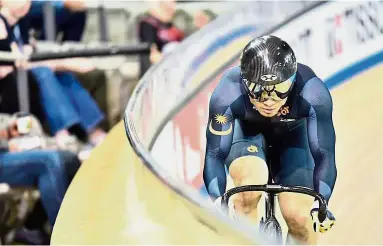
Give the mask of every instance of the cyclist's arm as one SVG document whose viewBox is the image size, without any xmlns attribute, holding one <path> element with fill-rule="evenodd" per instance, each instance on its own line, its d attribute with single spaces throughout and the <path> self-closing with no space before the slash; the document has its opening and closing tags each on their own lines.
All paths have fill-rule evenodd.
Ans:
<svg viewBox="0 0 383 246">
<path fill-rule="evenodd" d="M 209 117 L 206 130 L 206 135 L 207 141 L 206 145 L 205 162 L 203 173 L 204 182 L 209 195 L 213 200 L 223 195 L 226 188 L 226 174 L 224 165 L 224 161 L 230 150 L 233 137 L 234 125 L 234 118 L 231 110 L 230 105 L 222 106 L 219 103 L 220 99 L 213 95 L 209 104 Z M 223 120 L 226 119 L 226 122 L 221 123 L 217 123 L 216 119 L 217 115 L 224 116 L 219 118 Z"/>
<path fill-rule="evenodd" d="M 323 195 L 327 202 L 329 201 L 334 187 L 337 175 L 337 169 L 335 163 L 335 143 L 336 139 L 332 116 L 333 107 L 332 100 L 330 93 L 322 81 L 318 78 L 314 77 L 305 85 L 309 88 L 304 88 L 303 97 L 309 103 L 308 132 L 309 144 L 315 164 L 314 175 L 314 187 L 316 191 Z"/>
</svg>

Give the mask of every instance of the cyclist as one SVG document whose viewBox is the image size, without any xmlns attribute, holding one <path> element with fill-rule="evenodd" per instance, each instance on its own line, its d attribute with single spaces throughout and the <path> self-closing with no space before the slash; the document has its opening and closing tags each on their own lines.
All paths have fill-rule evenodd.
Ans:
<svg viewBox="0 0 383 246">
<path fill-rule="evenodd" d="M 243 49 L 240 60 L 240 65 L 230 68 L 224 75 L 212 94 L 209 105 L 209 118 L 206 132 L 207 142 L 203 177 L 209 195 L 216 205 L 220 204 L 220 200 L 226 189 L 226 178 L 225 165 L 235 186 L 267 183 L 269 175 L 275 183 L 288 186 L 298 185 L 311 188 L 323 195 L 328 203 L 334 187 L 337 175 L 335 160 L 335 134 L 332 118 L 332 98 L 325 85 L 308 66 L 298 63 L 292 49 L 287 42 L 275 36 L 267 35 L 252 40 Z M 324 232 L 333 226 L 336 217 L 329 211 L 325 222 L 319 223 L 317 218 L 318 202 L 306 195 L 291 193 L 280 193 L 278 198 L 282 214 L 289 228 L 287 243 L 302 244 L 317 244 L 317 231 Z M 245 192 L 234 195 L 233 202 L 235 212 L 247 216 L 252 220 L 257 221 L 257 205 L 261 197 L 261 192 Z M 266 155 L 270 157 L 271 162 L 270 167 L 266 164 Z"/>
</svg>

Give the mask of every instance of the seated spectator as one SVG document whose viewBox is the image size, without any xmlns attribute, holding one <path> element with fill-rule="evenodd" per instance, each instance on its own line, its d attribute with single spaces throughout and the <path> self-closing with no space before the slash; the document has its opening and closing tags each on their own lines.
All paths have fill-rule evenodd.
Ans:
<svg viewBox="0 0 383 246">
<path fill-rule="evenodd" d="M 32 0 L 31 8 L 27 15 L 21 19 L 18 23 L 22 31 L 22 36 L 24 43 L 29 43 L 33 46 L 35 41 L 47 39 L 44 28 L 45 17 L 43 13 L 44 4 L 51 2 L 55 15 L 55 28 L 56 32 L 55 37 L 55 41 L 60 43 L 67 42 L 81 42 L 85 29 L 87 17 L 87 11 L 86 0 L 57 0 L 53 1 L 49 0 Z M 71 68 L 67 68 L 64 72 L 73 74 L 74 76 L 89 93 L 94 98 L 102 112 L 106 114 L 108 113 L 107 101 L 107 79 L 104 71 L 93 67 L 90 62 L 85 59 L 78 60 L 68 59 L 67 65 L 71 64 Z M 110 125 L 106 117 L 99 125 L 102 129 L 106 131 L 110 129 Z M 87 71 L 84 71 L 81 67 L 89 63 Z M 31 30 L 33 30 L 33 38 L 30 37 Z"/>
<path fill-rule="evenodd" d="M 98 125 L 102 122 L 105 116 L 87 90 L 84 89 L 73 74 L 65 71 L 69 66 L 61 62 L 48 66 L 40 66 L 32 68 L 32 72 L 35 76 L 40 88 L 41 94 L 42 104 L 47 116 L 52 135 L 65 138 L 69 135 L 69 129 L 77 125 L 88 134 L 91 145 L 97 145 L 101 143 L 106 134 Z M 52 106 L 52 101 L 56 101 L 56 105 Z"/>
<path fill-rule="evenodd" d="M 104 131 L 96 126 L 104 119 L 104 115 L 98 107 L 96 103 L 86 90 L 82 87 L 73 74 L 66 71 L 86 72 L 94 68 L 86 59 L 70 59 L 66 59 L 28 64 L 27 68 L 30 68 L 38 83 L 41 96 L 41 103 L 48 120 L 52 135 L 57 136 L 58 142 L 65 143 L 69 136 L 69 129 L 75 127 L 85 131 L 89 138 L 90 144 L 95 145 L 100 144 L 106 135 Z M 5 28 L 9 32 L 2 36 L 8 35 L 12 38 L 8 38 L 12 51 L 17 50 L 16 42 L 19 46 L 22 53 L 25 49 L 20 33 L 20 28 L 16 25 L 17 21 L 12 13 L 16 10 L 22 8 L 22 4 L 16 5 L 9 0 L 2 0 L 2 4 L 1 13 Z M 29 1 L 25 1 L 24 5 L 28 6 Z M 19 30 L 19 37 L 16 37 L 18 32 Z M 21 13 L 18 18 L 22 17 Z M 10 27 L 14 24 L 13 28 Z"/>
<path fill-rule="evenodd" d="M 194 24 L 195 30 L 193 31 L 197 31 L 202 28 L 216 18 L 216 14 L 210 10 L 206 9 L 202 9 L 204 10 L 197 11 L 195 15 L 194 16 Z"/>
<path fill-rule="evenodd" d="M 20 111 L 18 93 L 16 73 L 13 65 L 0 65 L 0 94 L 1 98 L 0 103 L 0 112 L 12 114 L 16 112 Z M 16 44 L 11 42 L 13 36 L 8 36 L 7 33 L 11 31 L 10 27 L 5 25 L 5 22 L 2 16 L 2 13 L 10 11 L 6 8 L 2 8 L 3 1 L 0 1 L 0 50 L 5 51 L 11 51 L 18 52 Z M 33 75 L 30 73 L 28 73 L 29 100 L 31 112 L 40 118 L 42 115 L 42 111 L 41 106 L 39 102 L 39 91 Z M 15 8 L 12 14 L 5 13 L 16 17 L 9 18 L 9 22 L 13 24 L 17 22 L 18 15 L 21 16 L 27 12 L 27 7 L 23 8 L 21 1 L 13 2 Z M 16 6 L 19 2 L 20 6 Z"/>
<path fill-rule="evenodd" d="M 43 8 L 45 3 L 49 1 L 52 5 L 55 13 L 55 27 L 56 33 L 55 37 L 61 36 L 63 38 L 60 40 L 55 40 L 63 42 L 68 41 L 80 41 L 82 37 L 86 23 L 86 6 L 84 0 L 57 0 L 53 1 L 47 0 L 32 0 L 30 11 L 28 13 L 23 19 L 27 20 L 24 23 L 28 25 L 27 29 L 33 28 L 36 31 L 37 35 L 35 38 L 39 40 L 45 40 L 46 36 L 44 28 L 44 19 Z M 26 42 L 25 38 L 23 42 Z"/>
<path fill-rule="evenodd" d="M 162 59 L 165 45 L 169 45 L 168 53 L 170 49 L 170 45 L 174 48 L 173 43 L 181 42 L 184 37 L 184 33 L 179 29 L 173 25 L 172 20 L 176 8 L 176 4 L 174 0 L 160 0 L 154 3 L 153 3 L 147 14 L 145 14 L 140 18 L 138 26 L 139 41 L 151 44 L 151 51 L 149 56 L 142 55 L 140 58 L 140 68 L 141 66 L 140 76 L 142 76 L 149 68 L 152 64 L 158 63 Z"/>
<path fill-rule="evenodd" d="M 67 151 L 44 150 L 44 136 L 41 135 L 42 130 L 39 125 L 37 119 L 28 115 L 21 117 L 13 117 L 7 114 L 0 114 L 0 183 L 8 183 L 11 187 L 26 186 L 36 186 L 40 193 L 41 201 L 47 215 L 50 226 L 54 226 L 55 221 L 66 191 L 74 175 L 80 166 L 80 161 L 74 153 Z"/>
<path fill-rule="evenodd" d="M 21 110 L 19 106 L 18 90 L 17 83 L 17 76 L 12 66 L 0 66 L 0 112 L 12 114 L 17 112 Z M 39 119 L 43 119 L 44 116 L 40 102 L 39 89 L 35 80 L 34 76 L 30 73 L 27 74 L 28 78 L 29 98 L 30 112 L 37 116 Z M 0 41 L 0 47 L 1 45 L 1 39 Z"/>
</svg>

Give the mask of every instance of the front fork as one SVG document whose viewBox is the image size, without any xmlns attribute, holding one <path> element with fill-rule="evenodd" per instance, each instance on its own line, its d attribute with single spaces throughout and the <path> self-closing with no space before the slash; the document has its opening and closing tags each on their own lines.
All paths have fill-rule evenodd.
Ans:
<svg viewBox="0 0 383 246">
<path fill-rule="evenodd" d="M 272 193 L 266 193 L 265 202 L 265 218 L 263 217 L 261 218 L 260 225 L 260 231 L 262 235 L 263 235 L 274 243 L 278 245 L 282 245 L 283 238 L 282 237 L 282 229 L 275 216 L 275 198 L 276 194 Z"/>
</svg>

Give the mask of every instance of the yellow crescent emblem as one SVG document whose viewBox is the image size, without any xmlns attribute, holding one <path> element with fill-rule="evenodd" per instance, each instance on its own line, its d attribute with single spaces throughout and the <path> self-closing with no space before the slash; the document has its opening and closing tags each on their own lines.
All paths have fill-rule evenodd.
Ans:
<svg viewBox="0 0 383 246">
<path fill-rule="evenodd" d="M 232 125 L 230 122 L 230 126 L 228 130 L 222 131 L 218 131 L 214 129 L 213 129 L 212 125 L 212 121 L 211 119 L 209 126 L 209 130 L 212 134 L 220 136 L 224 136 L 229 135 L 232 131 Z"/>
</svg>

